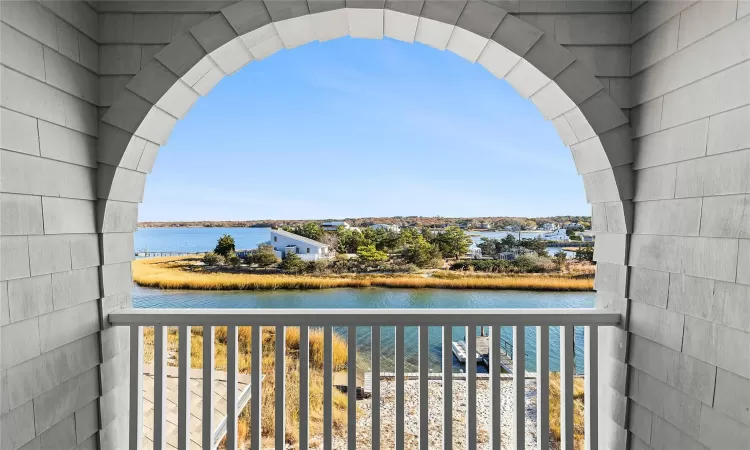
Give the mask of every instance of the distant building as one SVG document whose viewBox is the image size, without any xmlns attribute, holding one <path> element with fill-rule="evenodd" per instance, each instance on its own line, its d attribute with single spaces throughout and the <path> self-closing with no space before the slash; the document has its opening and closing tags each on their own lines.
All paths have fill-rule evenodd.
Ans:
<svg viewBox="0 0 750 450">
<path fill-rule="evenodd" d="M 278 229 L 272 229 L 271 234 L 270 246 L 271 244 L 278 258 L 284 258 L 287 254 L 292 253 L 298 254 L 301 259 L 307 261 L 315 261 L 321 259 L 328 259 L 334 256 L 328 245 L 293 233 Z"/>
<path fill-rule="evenodd" d="M 594 242 L 595 240 L 595 236 L 593 232 L 594 231 L 579 231 L 581 232 L 576 232 L 576 235 L 581 237 L 583 242 Z"/>
<path fill-rule="evenodd" d="M 557 223 L 553 223 L 549 222 L 548 223 L 544 223 L 541 228 L 542 230 L 547 231 L 554 231 L 558 229 L 559 229 L 559 225 Z"/>
<path fill-rule="evenodd" d="M 481 222 L 478 224 L 478 228 L 481 229 L 490 229 L 492 228 L 492 224 L 489 222 Z"/>
<path fill-rule="evenodd" d="M 570 229 L 576 231 L 582 231 L 585 229 L 584 228 L 581 224 L 577 223 L 567 223 L 564 228 L 566 229 Z"/>
<path fill-rule="evenodd" d="M 328 221 L 326 222 L 321 223 L 321 228 L 325 231 L 334 231 L 338 230 L 339 227 L 343 227 L 344 229 L 348 229 L 352 227 L 346 222 L 344 221 Z"/>
<path fill-rule="evenodd" d="M 522 229 L 518 226 L 516 225 L 512 225 L 511 226 L 507 226 L 503 229 L 506 231 L 511 232 L 518 232 Z"/>
<path fill-rule="evenodd" d="M 401 228 L 397 225 L 391 224 L 374 224 L 369 227 L 369 228 L 375 230 L 383 229 L 384 230 L 388 231 L 399 232 Z"/>
<path fill-rule="evenodd" d="M 568 242 L 569 240 L 566 230 L 562 229 L 558 229 L 551 233 L 546 233 L 538 237 L 544 240 L 560 242 Z"/>
</svg>

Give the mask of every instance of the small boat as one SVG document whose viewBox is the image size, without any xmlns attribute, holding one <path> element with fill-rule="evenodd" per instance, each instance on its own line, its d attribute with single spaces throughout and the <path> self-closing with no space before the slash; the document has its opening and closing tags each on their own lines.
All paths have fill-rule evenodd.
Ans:
<svg viewBox="0 0 750 450">
<path fill-rule="evenodd" d="M 456 357 L 461 363 L 465 363 L 467 359 L 467 346 L 465 340 L 461 340 L 457 341 L 453 341 L 452 346 L 453 352 Z M 477 351 L 475 356 L 476 362 L 482 362 L 482 355 Z"/>
</svg>

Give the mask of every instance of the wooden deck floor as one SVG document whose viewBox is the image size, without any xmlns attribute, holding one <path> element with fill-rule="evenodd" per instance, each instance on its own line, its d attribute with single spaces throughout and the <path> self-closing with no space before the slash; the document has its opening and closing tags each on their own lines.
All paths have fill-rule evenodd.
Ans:
<svg viewBox="0 0 750 450">
<path fill-rule="evenodd" d="M 202 369 L 191 369 L 191 449 L 201 449 L 202 423 L 202 402 L 203 388 Z M 176 367 L 167 367 L 167 390 L 166 394 L 167 404 L 167 435 L 166 439 L 167 449 L 178 449 L 177 434 L 178 406 L 178 380 Z M 147 365 L 144 371 L 144 404 L 143 449 L 148 450 L 153 449 L 154 392 L 154 376 L 153 367 Z M 213 420 L 215 429 L 226 415 L 227 406 L 226 399 L 226 372 L 214 372 L 214 411 Z M 240 394 L 250 382 L 250 375 L 240 374 L 238 378 L 238 399 Z"/>
</svg>

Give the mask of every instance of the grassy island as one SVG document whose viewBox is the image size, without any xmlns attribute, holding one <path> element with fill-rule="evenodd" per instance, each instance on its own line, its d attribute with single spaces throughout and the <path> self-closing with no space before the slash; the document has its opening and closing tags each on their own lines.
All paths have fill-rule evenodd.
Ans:
<svg viewBox="0 0 750 450">
<path fill-rule="evenodd" d="M 269 270 L 258 270 L 242 266 L 205 266 L 197 256 L 140 259 L 133 261 L 133 278 L 137 285 L 166 289 L 225 290 L 260 290 L 350 288 L 373 287 L 408 288 L 475 289 L 562 291 L 589 291 L 593 289 L 593 266 L 574 267 L 562 273 L 503 274 L 460 271 L 432 270 L 406 274 L 392 273 L 294 274 L 277 273 Z"/>
</svg>

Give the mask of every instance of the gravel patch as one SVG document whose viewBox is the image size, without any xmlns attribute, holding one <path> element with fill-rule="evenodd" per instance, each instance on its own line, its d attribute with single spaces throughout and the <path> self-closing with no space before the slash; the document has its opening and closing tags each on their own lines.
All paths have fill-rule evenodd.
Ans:
<svg viewBox="0 0 750 450">
<path fill-rule="evenodd" d="M 418 449 L 419 435 L 419 380 L 405 380 L 405 447 L 411 449 Z M 381 448 L 393 448 L 395 431 L 395 380 L 384 378 L 381 382 Z M 477 449 L 490 449 L 490 426 L 491 420 L 490 385 L 488 380 L 477 380 Z M 429 448 L 442 448 L 443 431 L 442 426 L 442 380 L 429 380 Z M 466 441 L 466 381 L 453 379 L 453 448 L 464 448 Z M 501 420 L 502 448 L 512 448 L 513 387 L 512 382 L 504 381 L 501 387 Z M 536 381 L 529 378 L 526 382 L 526 448 L 536 448 Z M 372 407 L 371 400 L 358 401 L 357 440 L 357 448 L 371 448 L 371 421 Z M 333 448 L 338 449 L 347 449 L 347 442 L 345 437 L 334 436 Z"/>
</svg>

